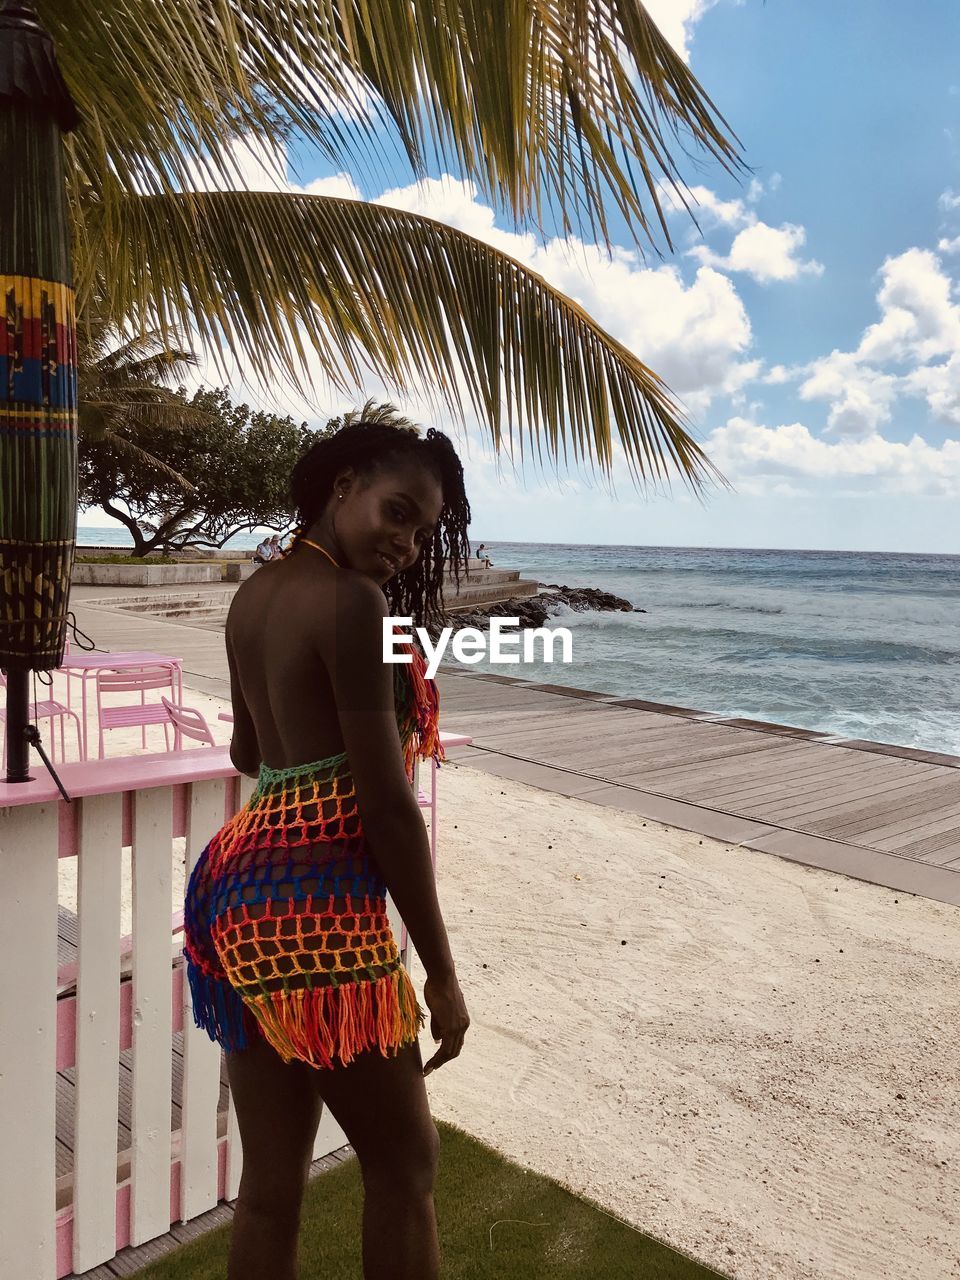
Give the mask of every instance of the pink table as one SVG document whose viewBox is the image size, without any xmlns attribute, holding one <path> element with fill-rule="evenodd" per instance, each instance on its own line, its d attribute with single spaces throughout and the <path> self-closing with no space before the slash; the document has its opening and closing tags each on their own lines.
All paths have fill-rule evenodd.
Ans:
<svg viewBox="0 0 960 1280">
<path fill-rule="evenodd" d="M 87 699 L 87 681 L 100 670 L 118 670 L 152 666 L 168 666 L 171 670 L 177 705 L 182 703 L 182 659 L 150 651 L 100 651 L 88 652 L 75 650 L 65 654 L 60 670 L 67 676 L 67 702 L 71 705 L 72 676 L 77 676 L 81 683 L 81 714 L 83 759 L 88 759 Z"/>
</svg>

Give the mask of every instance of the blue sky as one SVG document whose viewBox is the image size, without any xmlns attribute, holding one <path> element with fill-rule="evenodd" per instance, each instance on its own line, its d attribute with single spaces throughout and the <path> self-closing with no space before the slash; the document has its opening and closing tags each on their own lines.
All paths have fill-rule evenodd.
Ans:
<svg viewBox="0 0 960 1280">
<path fill-rule="evenodd" d="M 611 264 L 595 246 L 533 240 L 494 215 L 459 174 L 440 174 L 417 190 L 405 175 L 341 175 L 304 154 L 286 181 L 312 191 L 376 199 L 439 217 L 501 246 L 582 302 L 600 322 L 665 378 L 692 415 L 698 438 L 734 487 L 696 499 L 678 482 L 669 496 L 643 497 L 620 467 L 614 494 L 584 473 L 544 477 L 528 466 L 524 474 L 493 458 L 480 423 L 448 423 L 415 399 L 403 407 L 456 436 L 463 448 L 477 540 L 817 548 L 960 553 L 960 65 L 960 7 L 952 0 L 833 0 L 650 0 L 649 8 L 740 138 L 753 173 L 737 184 L 716 163 L 687 164 L 682 173 L 700 201 L 701 236 L 681 209 L 671 216 L 675 254 L 643 259 L 622 228 L 613 232 L 622 247 Z M 346 405 L 332 396 L 296 403 L 284 388 L 250 391 L 239 372 L 234 390 L 249 400 L 320 421 Z M 383 390 L 371 382 L 357 397 Z M 250 186 L 266 184 L 251 171 Z"/>
</svg>

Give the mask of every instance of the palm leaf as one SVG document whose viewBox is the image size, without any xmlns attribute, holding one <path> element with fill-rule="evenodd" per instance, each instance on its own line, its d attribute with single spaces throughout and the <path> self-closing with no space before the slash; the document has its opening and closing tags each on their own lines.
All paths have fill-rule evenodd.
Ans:
<svg viewBox="0 0 960 1280">
<path fill-rule="evenodd" d="M 633 229 L 647 238 L 657 225 L 669 245 L 657 181 L 683 187 L 670 148 L 688 143 L 732 170 L 742 168 L 737 141 L 696 79 L 661 35 L 639 0 L 275 0 L 36 0 L 36 8 L 57 42 L 63 71 L 86 124 L 72 139 L 75 208 L 92 200 L 106 206 L 108 219 L 126 193 L 168 194 L 202 185 L 238 187 L 238 158 L 229 143 L 243 137 L 268 141 L 295 130 L 337 164 L 381 179 L 391 150 L 422 176 L 434 158 L 476 180 L 487 198 L 519 219 L 540 222 L 547 204 L 564 224 L 607 238 L 605 206 L 611 199 Z"/>
<path fill-rule="evenodd" d="M 524 266 L 490 246 L 436 221 L 387 207 L 336 198 L 267 193 L 223 192 L 182 196 L 131 197 L 88 227 L 92 245 L 110 251 L 121 290 L 116 300 L 136 328 L 180 331 L 192 324 L 206 349 L 240 352 L 263 380 L 303 360 L 305 344 L 315 350 L 328 376 L 346 390 L 371 363 L 401 391 L 426 383 L 458 415 L 462 410 L 459 374 L 468 399 L 499 445 L 504 421 L 512 443 L 516 426 L 521 455 L 531 440 L 542 455 L 540 431 L 546 432 L 555 457 L 559 447 L 610 472 L 614 438 L 622 445 L 632 474 L 647 481 L 660 480 L 675 466 L 695 487 L 717 472 L 687 431 L 683 415 L 658 376 L 595 323 L 585 311 Z"/>
</svg>

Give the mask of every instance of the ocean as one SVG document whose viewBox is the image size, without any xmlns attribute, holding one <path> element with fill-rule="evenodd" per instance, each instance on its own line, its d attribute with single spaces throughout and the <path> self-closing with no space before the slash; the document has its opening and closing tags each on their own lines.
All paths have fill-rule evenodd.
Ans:
<svg viewBox="0 0 960 1280">
<path fill-rule="evenodd" d="M 549 625 L 569 627 L 573 638 L 573 662 L 503 667 L 480 661 L 476 669 L 691 707 L 719 715 L 755 718 L 841 735 L 960 754 L 960 556 L 840 552 L 618 546 L 490 542 L 487 549 L 496 567 L 518 569 L 522 578 L 571 586 L 592 586 L 621 596 L 646 613 L 578 613 L 559 605 Z M 81 530 L 81 541 L 129 545 L 124 530 Z M 233 546 L 256 545 L 256 536 L 236 539 Z"/>
</svg>

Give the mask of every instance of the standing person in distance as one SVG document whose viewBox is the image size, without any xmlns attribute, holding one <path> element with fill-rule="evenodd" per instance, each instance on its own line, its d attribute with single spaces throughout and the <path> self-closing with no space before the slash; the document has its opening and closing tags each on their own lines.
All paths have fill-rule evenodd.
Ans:
<svg viewBox="0 0 960 1280">
<path fill-rule="evenodd" d="M 195 1019 L 224 1049 L 243 1147 L 243 1174 L 233 1227 L 227 1280 L 294 1280 L 301 1204 L 322 1103 L 328 1106 L 358 1155 L 364 1185 L 363 1267 L 366 1280 L 436 1280 L 441 1265 L 432 1193 L 440 1144 L 429 1108 L 423 1076 L 460 1055 L 469 1021 L 438 901 L 427 833 L 411 785 L 415 758 L 440 758 L 438 696 L 419 650 L 410 645 L 411 664 L 385 664 L 382 650 L 383 618 L 412 615 L 415 626 L 440 622 L 445 560 L 458 577 L 470 554 L 466 531 L 470 515 L 459 458 L 446 435 L 359 420 L 313 446 L 294 469 L 292 488 L 301 523 L 288 554 L 269 574 L 252 576 L 236 591 L 225 630 L 235 719 L 231 758 L 238 769 L 259 779 L 251 801 L 208 844 L 191 875 L 185 907 L 185 948 Z M 417 1037 L 425 1017 L 399 955 L 384 908 L 388 885 L 426 971 L 424 998 L 438 1050 L 424 1068 Z"/>
</svg>

